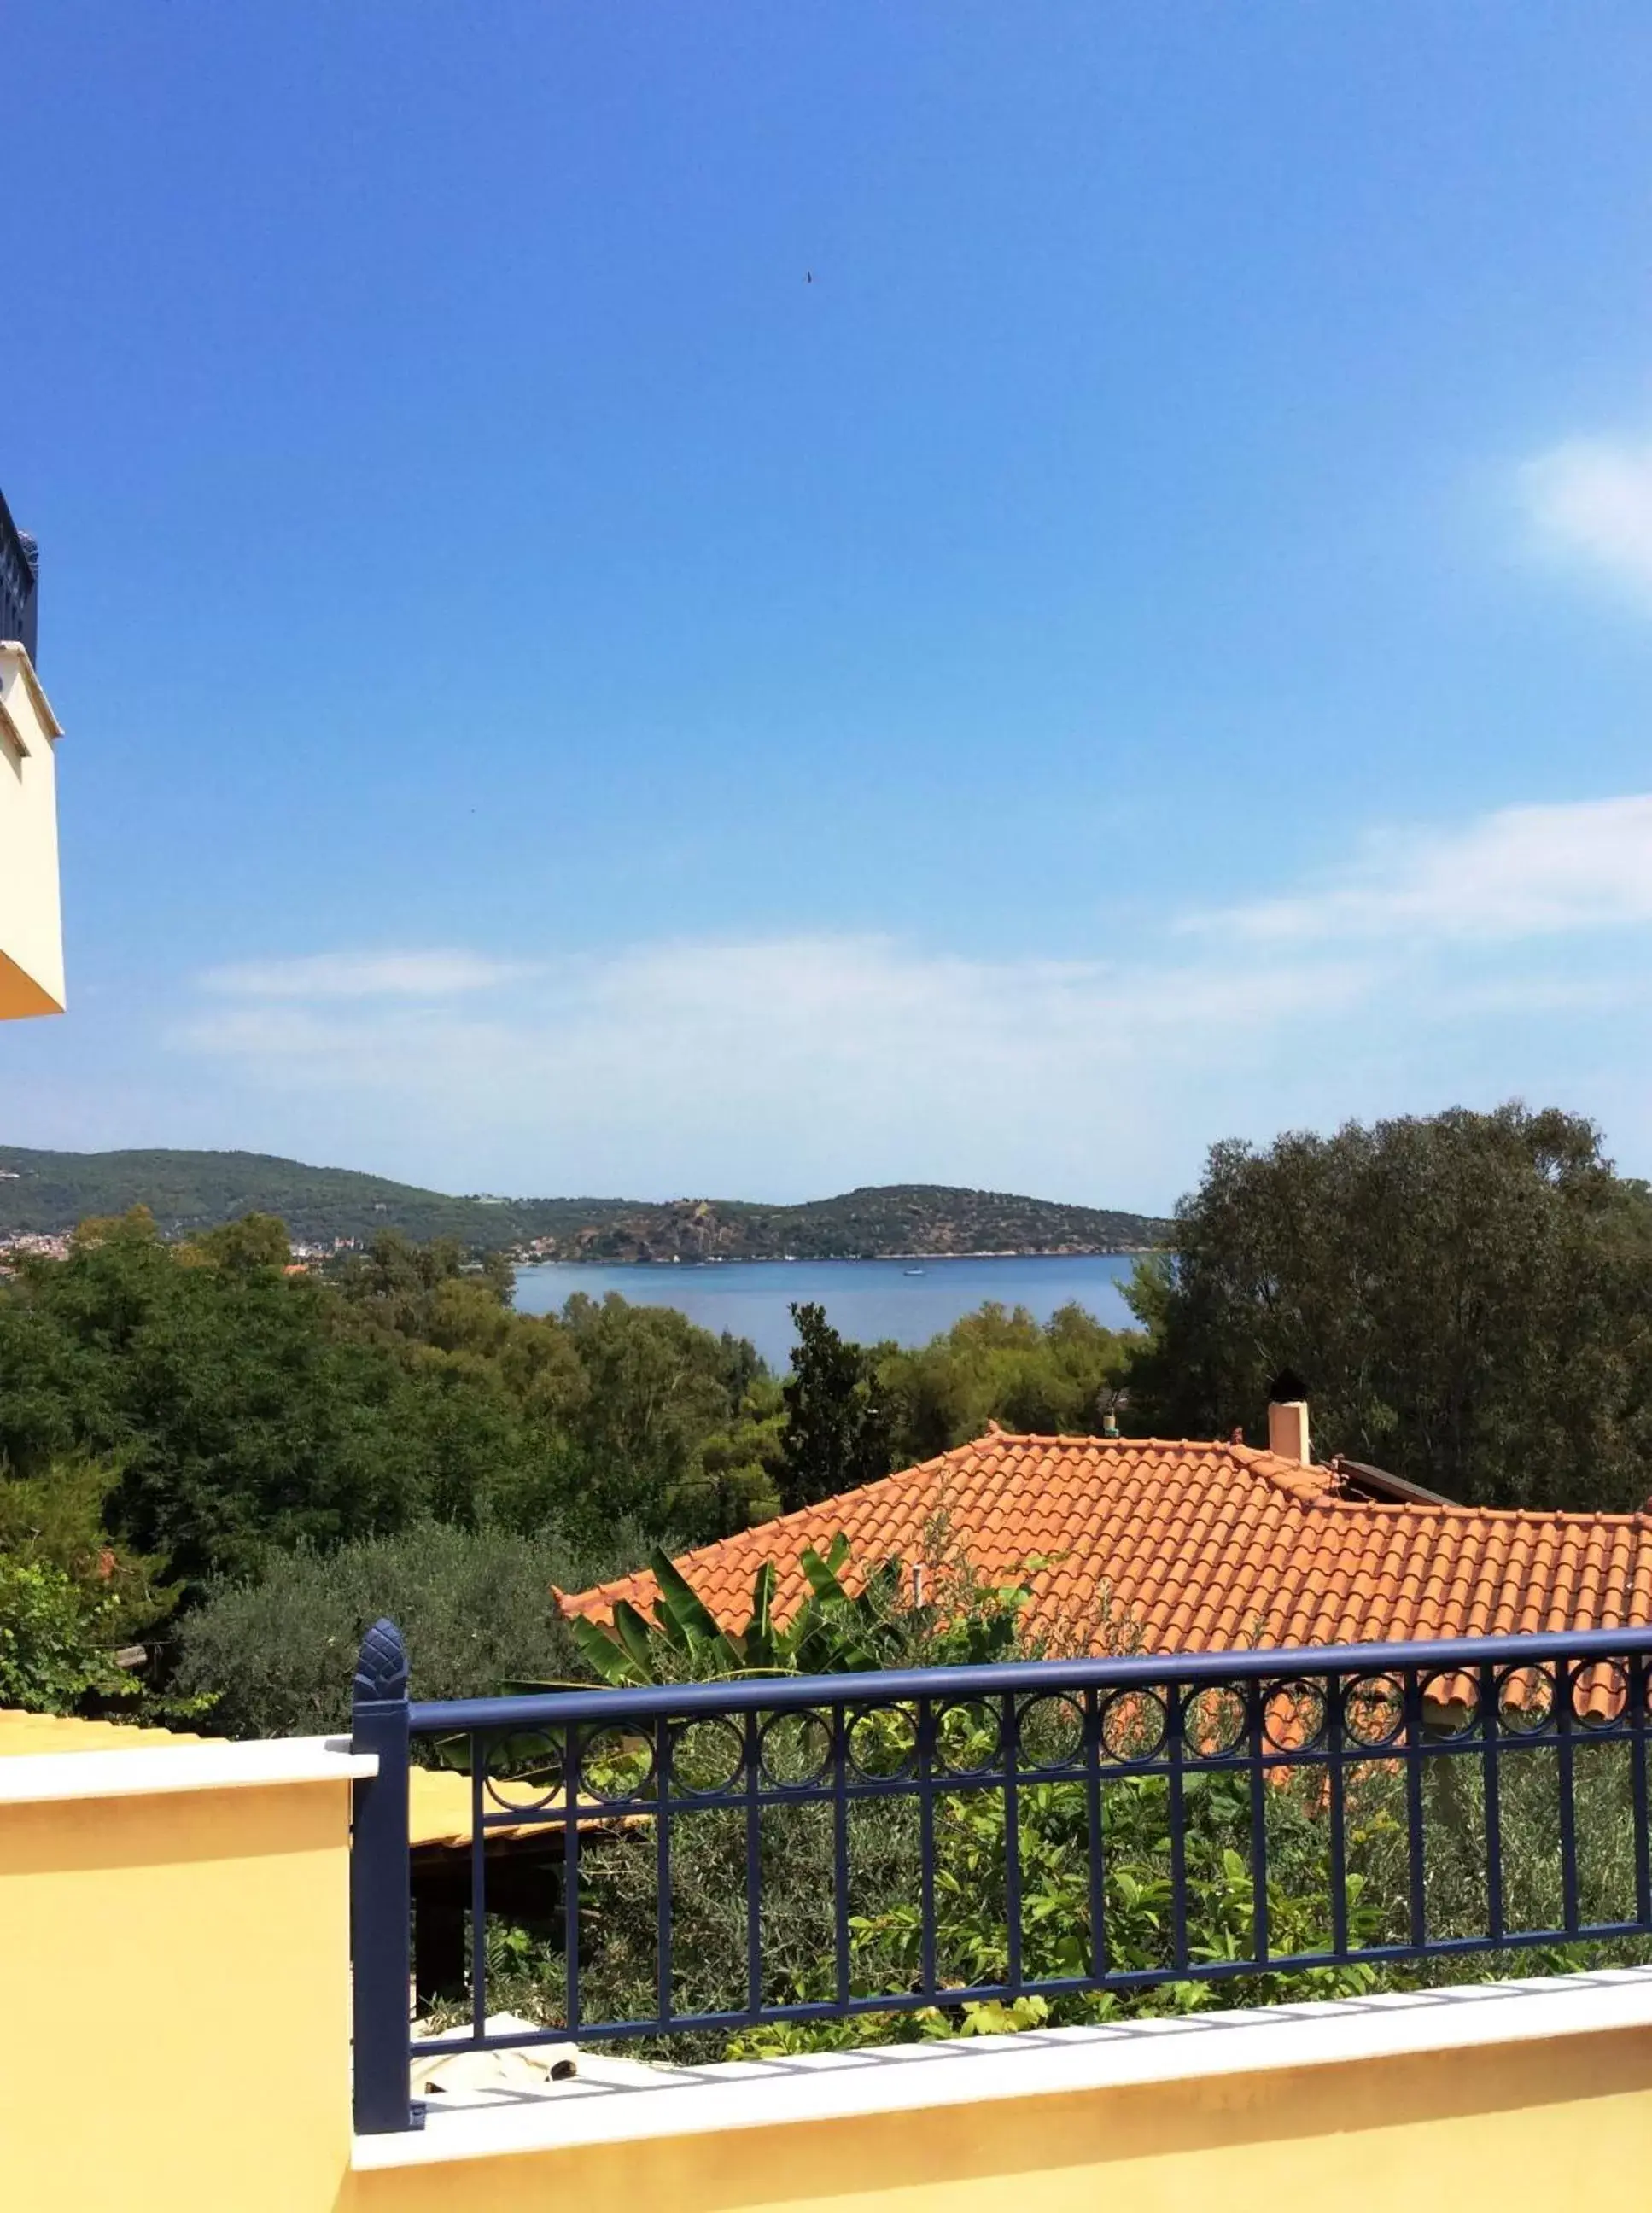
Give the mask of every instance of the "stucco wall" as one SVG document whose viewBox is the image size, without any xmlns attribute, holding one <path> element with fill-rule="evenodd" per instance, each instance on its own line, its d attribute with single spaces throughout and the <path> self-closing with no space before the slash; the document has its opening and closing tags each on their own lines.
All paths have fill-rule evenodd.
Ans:
<svg viewBox="0 0 1652 2213">
<path fill-rule="evenodd" d="M 345 2186 L 349 2158 L 347 1894 L 348 1783 L 335 1781 L 0 1806 L 0 2204 L 23 2213 L 331 2213 Z M 45 1765 L 10 1759 L 0 1770 Z"/>
<path fill-rule="evenodd" d="M 349 1764 L 334 1747 L 204 1747 L 0 1762 L 0 2201 L 32 2213 L 522 2213 L 528 2208 L 661 2206 L 677 2213 L 1088 2213 L 1113 2205 L 1137 2213 L 1278 2213 L 1398 2207 L 1404 2213 L 1534 2213 L 1638 2202 L 1652 2166 L 1652 1976 L 1567 1979 L 1526 1995 L 1445 1994 L 1441 2003 L 1298 2008 L 1244 2022 L 1002 2044 L 954 2056 L 917 2052 L 772 2070 L 713 2070 L 680 2087 L 559 2098 L 490 2113 L 434 2112 L 424 2136 L 351 2142 L 347 1917 Z M 1434 2039 L 1429 2048 L 1381 2052 L 1396 2035 Z M 1114 2070 L 1076 2090 L 1075 2070 Z"/>
<path fill-rule="evenodd" d="M 539 2206 L 661 2206 L 674 2213 L 1096 2213 L 1099 2207 L 1142 2213 L 1551 2213 L 1634 2202 L 1652 2165 L 1652 2030 L 1337 2065 L 834 2121 L 828 2124 L 590 2148 L 576 2153 L 437 2165 L 358 2177 L 358 2213 L 514 2213 Z"/>
<path fill-rule="evenodd" d="M 54 748 L 55 724 L 26 670 L 21 648 L 0 643 L 0 1018 L 62 1011 L 65 998 L 59 891 Z"/>
</svg>

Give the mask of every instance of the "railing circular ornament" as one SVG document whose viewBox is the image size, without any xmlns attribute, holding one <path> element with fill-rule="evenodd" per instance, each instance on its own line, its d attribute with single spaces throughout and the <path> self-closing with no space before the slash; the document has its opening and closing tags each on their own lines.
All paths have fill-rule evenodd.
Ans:
<svg viewBox="0 0 1652 2213">
<path fill-rule="evenodd" d="M 565 1747 L 561 1736 L 549 1729 L 493 1735 L 487 1739 L 483 1753 L 483 1793 L 497 1810 L 529 1813 L 545 1808 L 564 1789 L 566 1776 Z"/>
<path fill-rule="evenodd" d="M 962 1700 L 937 1706 L 932 1716 L 934 1766 L 936 1771 L 956 1775 L 975 1775 L 997 1771 L 1003 1765 L 1002 1718 L 996 1704 Z"/>
<path fill-rule="evenodd" d="M 1261 1687 L 1262 1730 L 1265 1747 L 1278 1753 L 1301 1753 L 1319 1749 L 1325 1741 L 1328 1717 L 1328 1705 L 1325 1684 L 1307 1677 L 1273 1680 Z"/>
<path fill-rule="evenodd" d="M 899 1703 L 881 1706 L 868 1704 L 853 1709 L 847 1722 L 848 1762 L 857 1776 L 866 1781 L 890 1781 L 911 1776 L 917 1765 L 917 1727 L 916 1716 L 910 1705 Z"/>
<path fill-rule="evenodd" d="M 1542 1664 L 1518 1663 L 1502 1668 L 1496 1680 L 1499 1724 L 1505 1736 L 1533 1737 L 1551 1732 L 1557 1726 L 1555 1679 L 1551 1667 Z"/>
<path fill-rule="evenodd" d="M 1071 1771 L 1081 1767 L 1086 1742 L 1086 1723 L 1082 1706 L 1076 1698 L 1064 1694 L 1041 1694 L 1025 1699 L 1017 1709 L 1018 1761 L 1022 1774 L 1042 1777 Z"/>
<path fill-rule="evenodd" d="M 581 1734 L 579 1793 L 619 1806 L 653 1798 L 655 1762 L 653 1736 L 636 1726 L 619 1723 L 595 1726 Z"/>
<path fill-rule="evenodd" d="M 816 1710 L 783 1711 L 771 1715 L 763 1723 L 759 1734 L 759 1759 L 760 1775 L 767 1785 L 777 1789 L 805 1789 L 821 1784 L 832 1764 L 835 1734 L 832 1720 Z"/>
<path fill-rule="evenodd" d="M 746 1760 L 744 1734 L 736 1723 L 722 1716 L 691 1717 L 672 1725 L 670 1777 L 673 1795 L 696 1798 L 716 1798 L 736 1790 L 743 1782 Z"/>
<path fill-rule="evenodd" d="M 1481 1724 L 1479 1685 L 1477 1674 L 1471 1669 L 1448 1668 L 1431 1672 L 1420 1680 L 1419 1689 L 1425 1732 L 1437 1741 L 1459 1741 L 1478 1734 Z"/>
<path fill-rule="evenodd" d="M 1165 1694 L 1151 1689 L 1131 1689 L 1114 1692 L 1104 1699 L 1100 1709 L 1099 1734 L 1101 1749 L 1108 1758 L 1121 1764 L 1139 1765 L 1153 1759 L 1164 1749 L 1168 1732 L 1168 1716 Z"/>
<path fill-rule="evenodd" d="M 1245 1747 L 1249 1728 L 1249 1702 L 1245 1686 L 1234 1683 L 1222 1683 L 1194 1687 L 1185 1697 L 1183 1728 L 1190 1758 L 1205 1761 L 1234 1758 Z"/>
<path fill-rule="evenodd" d="M 1405 1686 L 1398 1675 L 1378 1672 L 1353 1678 L 1344 1686 L 1341 1698 L 1342 1730 L 1345 1743 L 1351 1748 L 1377 1750 L 1400 1746 L 1405 1736 Z"/>
<path fill-rule="evenodd" d="M 1578 1727 L 1590 1730 L 1620 1728 L 1634 1718 L 1631 1671 L 1624 1661 L 1608 1659 L 1576 1664 L 1572 1669 L 1568 1695 L 1570 1712 Z"/>
</svg>

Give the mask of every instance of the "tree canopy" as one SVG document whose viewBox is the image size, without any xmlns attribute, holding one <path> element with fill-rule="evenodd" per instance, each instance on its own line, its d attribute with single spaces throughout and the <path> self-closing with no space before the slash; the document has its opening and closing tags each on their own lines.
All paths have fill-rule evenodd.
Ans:
<svg viewBox="0 0 1652 2213">
<path fill-rule="evenodd" d="M 992 1419 L 1011 1430 L 1033 1434 L 1094 1434 L 1123 1405 L 1121 1395 L 1139 1339 L 1134 1332 L 1110 1330 L 1076 1303 L 1064 1306 L 1041 1326 L 1026 1308 L 988 1302 L 920 1348 L 880 1347 L 875 1358 L 877 1382 L 892 1424 L 897 1466 L 914 1464 L 983 1434 Z"/>
<path fill-rule="evenodd" d="M 798 1338 L 784 1391 L 785 1425 L 778 1485 L 782 1512 L 788 1512 L 880 1478 L 891 1471 L 893 1440 L 887 1413 L 878 1386 L 875 1360 L 860 1345 L 843 1338 L 828 1321 L 823 1306 L 804 1302 L 789 1308 Z"/>
<path fill-rule="evenodd" d="M 1592 1124 L 1555 1110 L 1531 1112 L 1515 1103 L 1487 1113 L 1465 1110 L 1343 1127 L 1333 1137 L 1288 1133 L 1263 1152 L 1234 1141 L 1213 1148 L 1200 1186 L 1179 1205 L 1174 1259 L 1140 1265 L 1130 1296 L 1152 1340 L 1130 1379 L 1131 1425 L 1179 1436 L 1224 1435 L 1236 1425 L 1262 1442 L 1270 1378 L 1286 1367 L 1302 1377 L 1311 1404 L 1315 1456 L 1336 1453 L 1380 1464 L 1453 1498 L 1475 1503 L 1627 1510 L 1640 1506 L 1652 1479 L 1652 1207 L 1644 1186 L 1616 1176 Z"/>
<path fill-rule="evenodd" d="M 456 1244 L 418 1247 L 393 1233 L 332 1279 L 289 1272 L 280 1226 L 254 1216 L 180 1247 L 165 1242 L 144 1213 L 83 1224 L 65 1260 L 27 1259 L 0 1302 L 0 1533 L 7 1493 L 79 1454 L 107 1466 L 107 1531 L 118 1545 L 163 1558 L 192 1590 L 210 1577 L 251 1574 L 274 1553 L 387 1533 L 424 1519 L 530 1530 L 553 1521 L 576 1538 L 602 1538 L 627 1515 L 649 1537 L 687 1529 L 703 1446 L 738 1429 L 764 1371 L 748 1344 L 698 1329 L 673 1311 L 576 1297 L 562 1316 L 521 1317 L 508 1306 L 509 1273 L 468 1268 Z"/>
</svg>

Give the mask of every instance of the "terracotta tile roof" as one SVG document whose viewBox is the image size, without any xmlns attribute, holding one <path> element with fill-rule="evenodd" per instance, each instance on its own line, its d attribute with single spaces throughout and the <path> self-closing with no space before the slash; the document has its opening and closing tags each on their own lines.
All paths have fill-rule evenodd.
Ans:
<svg viewBox="0 0 1652 2213">
<path fill-rule="evenodd" d="M 1335 1472 L 1233 1443 L 993 1434 L 917 1466 L 686 1554 L 677 1564 L 724 1627 L 744 1627 L 756 1568 L 771 1559 L 777 1569 L 777 1616 L 786 1620 L 807 1592 L 797 1555 L 809 1544 L 822 1551 L 841 1530 L 862 1571 L 893 1555 L 921 1561 L 927 1527 L 943 1511 L 954 1538 L 987 1580 L 1015 1578 L 1034 1557 L 1029 1625 L 1095 1649 L 1163 1651 L 1422 1639 L 1652 1623 L 1652 1518 L 1366 1501 L 1343 1495 Z M 658 1593 L 646 1571 L 561 1600 L 565 1613 L 606 1619 L 619 1597 L 648 1608 Z"/>
</svg>

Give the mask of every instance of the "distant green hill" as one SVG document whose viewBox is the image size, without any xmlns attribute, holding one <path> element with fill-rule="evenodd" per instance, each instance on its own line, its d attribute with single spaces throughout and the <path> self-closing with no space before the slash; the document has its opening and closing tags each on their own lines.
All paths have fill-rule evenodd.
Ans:
<svg viewBox="0 0 1652 2213">
<path fill-rule="evenodd" d="M 655 1203 L 613 1198 L 502 1199 L 452 1196 L 363 1174 L 252 1153 L 154 1149 L 83 1154 L 0 1146 L 0 1239 L 20 1233 L 62 1234 L 85 1218 L 147 1205 L 168 1235 L 188 1235 L 255 1210 L 278 1215 L 299 1243 L 365 1238 L 392 1226 L 418 1240 L 449 1235 L 472 1249 L 538 1249 L 543 1257 L 602 1260 L 870 1257 L 1002 1252 L 1075 1253 L 1135 1249 L 1164 1241 L 1171 1226 L 1161 1219 L 991 1192 L 919 1184 L 869 1188 L 796 1206 L 768 1206 L 738 1201 L 685 1200 Z"/>
</svg>

